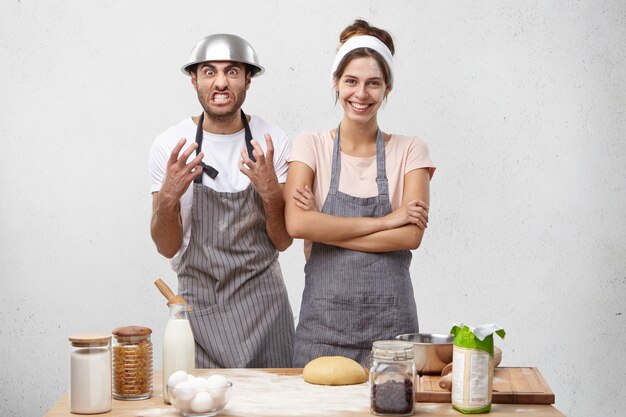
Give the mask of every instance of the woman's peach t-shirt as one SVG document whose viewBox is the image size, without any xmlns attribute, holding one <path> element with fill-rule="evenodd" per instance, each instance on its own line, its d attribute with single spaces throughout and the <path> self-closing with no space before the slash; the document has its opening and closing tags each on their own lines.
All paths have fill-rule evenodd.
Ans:
<svg viewBox="0 0 626 417">
<path fill-rule="evenodd" d="M 427 167 L 431 179 L 436 167 L 430 158 L 428 148 L 424 141 L 417 137 L 392 134 L 385 146 L 386 173 L 388 180 L 390 202 L 394 210 L 401 206 L 404 183 L 404 175 L 413 170 Z M 304 163 L 314 171 L 315 176 L 312 188 L 314 194 L 317 210 L 321 211 L 330 187 L 334 138 L 330 131 L 316 132 L 303 132 L 295 138 L 288 162 L 296 161 Z M 364 198 L 378 195 L 376 180 L 376 155 L 366 158 L 347 155 L 342 152 L 339 191 L 352 196 Z M 305 255 L 310 252 L 310 243 L 305 241 Z"/>
</svg>

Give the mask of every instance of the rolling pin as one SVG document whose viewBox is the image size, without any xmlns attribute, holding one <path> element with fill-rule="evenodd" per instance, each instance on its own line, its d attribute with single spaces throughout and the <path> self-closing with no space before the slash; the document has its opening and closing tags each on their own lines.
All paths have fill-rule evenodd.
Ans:
<svg viewBox="0 0 626 417">
<path fill-rule="evenodd" d="M 452 386 L 452 363 L 448 363 L 443 369 L 441 373 L 441 377 L 438 384 L 442 389 L 451 390 Z M 501 349 L 494 347 L 494 369 L 501 363 L 502 353 Z"/>
<path fill-rule="evenodd" d="M 176 304 L 187 304 L 184 298 L 180 295 L 175 295 L 166 283 L 159 278 L 155 282 L 155 284 L 159 290 L 165 297 L 168 300 L 167 305 Z"/>
</svg>

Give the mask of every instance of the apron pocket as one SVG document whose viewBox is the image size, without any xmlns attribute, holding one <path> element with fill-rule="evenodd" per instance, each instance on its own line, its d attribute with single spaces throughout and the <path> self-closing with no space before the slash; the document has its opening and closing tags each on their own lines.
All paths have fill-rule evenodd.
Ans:
<svg viewBox="0 0 626 417">
<path fill-rule="evenodd" d="M 253 357 L 243 342 L 245 338 L 245 332 L 238 318 L 224 306 L 217 304 L 203 309 L 193 310 L 189 313 L 190 322 L 196 342 L 205 354 L 197 355 L 198 361 L 198 367 L 203 368 L 211 367 L 238 368 L 246 368 Z M 208 357 L 208 362 L 203 361 L 203 357 Z"/>
<path fill-rule="evenodd" d="M 397 320 L 398 306 L 396 297 L 392 296 L 335 295 L 327 298 L 318 298 L 314 300 L 315 320 L 313 327 L 315 343 L 364 349 L 370 349 L 373 341 L 393 338 Z"/>
</svg>

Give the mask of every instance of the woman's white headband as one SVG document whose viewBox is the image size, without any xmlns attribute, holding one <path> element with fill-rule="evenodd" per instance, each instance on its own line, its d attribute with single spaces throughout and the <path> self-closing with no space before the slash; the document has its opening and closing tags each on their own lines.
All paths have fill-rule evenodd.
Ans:
<svg viewBox="0 0 626 417">
<path fill-rule="evenodd" d="M 376 37 L 368 35 L 360 35 L 349 38 L 339 49 L 334 60 L 331 71 L 331 85 L 334 85 L 334 74 L 343 58 L 351 51 L 360 48 L 369 48 L 379 53 L 383 57 L 386 62 L 390 72 L 389 77 L 390 75 L 389 85 L 393 84 L 393 56 L 389 48 L 380 40 Z"/>
</svg>

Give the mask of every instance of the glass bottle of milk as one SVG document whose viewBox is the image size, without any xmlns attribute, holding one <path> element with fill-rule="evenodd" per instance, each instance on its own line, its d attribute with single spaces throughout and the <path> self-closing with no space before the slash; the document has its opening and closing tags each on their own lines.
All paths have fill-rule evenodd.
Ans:
<svg viewBox="0 0 626 417">
<path fill-rule="evenodd" d="M 195 343 L 188 317 L 188 304 L 169 304 L 170 311 L 169 320 L 166 326 L 163 345 L 163 398 L 165 403 L 170 404 L 167 386 L 168 380 L 171 374 L 179 370 L 182 370 L 188 373 L 193 373 L 195 366 Z"/>
</svg>

